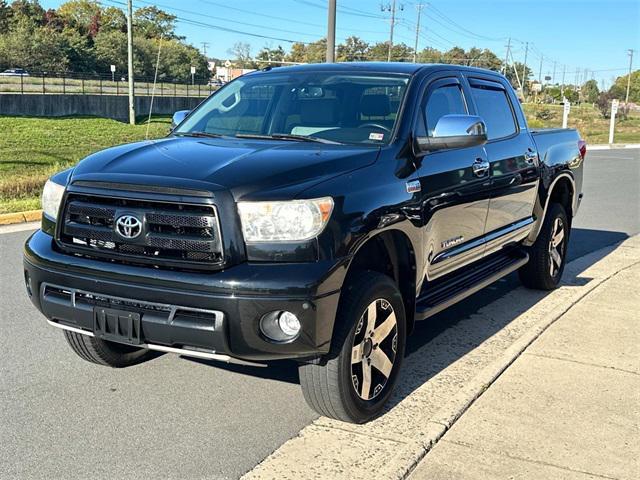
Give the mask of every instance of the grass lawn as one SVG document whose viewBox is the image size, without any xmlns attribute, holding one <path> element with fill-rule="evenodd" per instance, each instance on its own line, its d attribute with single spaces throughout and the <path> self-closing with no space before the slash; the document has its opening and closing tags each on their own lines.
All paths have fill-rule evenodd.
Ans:
<svg viewBox="0 0 640 480">
<path fill-rule="evenodd" d="M 608 144 L 610 119 L 602 117 L 598 110 L 590 105 L 571 106 L 568 123 L 568 127 L 577 129 L 588 144 Z M 562 127 L 563 105 L 528 104 L 523 104 L 528 123 L 531 128 L 545 128 Z M 614 139 L 614 143 L 640 143 L 640 113 L 632 112 L 627 119 L 622 120 L 617 116 Z"/>
<path fill-rule="evenodd" d="M 110 119 L 81 117 L 66 118 L 6 117 L 0 116 L 0 213 L 15 212 L 39 208 L 39 197 L 43 184 L 50 175 L 73 165 L 92 152 L 115 145 L 144 139 L 147 127 L 146 121 L 139 125 L 133 126 Z M 149 128 L 149 138 L 157 138 L 168 134 L 171 119 L 167 117 L 154 117 Z"/>
<path fill-rule="evenodd" d="M 90 153 L 108 147 L 145 138 L 146 123 L 134 126 L 108 119 L 83 117 L 61 118 L 0 117 L 0 213 L 15 212 L 39 208 L 39 197 L 42 186 L 50 175 L 74 164 Z M 609 120 L 602 117 L 592 106 L 572 107 L 568 127 L 578 128 L 582 136 L 591 144 L 608 142 Z M 531 127 L 536 128 L 562 127 L 562 106 L 525 104 L 524 109 Z M 617 120 L 615 139 L 616 143 L 640 143 L 640 114 L 636 113 L 625 120 Z M 161 137 L 169 133 L 170 117 L 158 117 L 151 120 L 149 138 Z"/>
</svg>

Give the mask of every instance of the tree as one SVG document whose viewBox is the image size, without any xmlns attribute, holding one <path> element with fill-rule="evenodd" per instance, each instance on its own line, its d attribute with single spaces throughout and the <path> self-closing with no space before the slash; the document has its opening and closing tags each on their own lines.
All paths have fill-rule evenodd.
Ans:
<svg viewBox="0 0 640 480">
<path fill-rule="evenodd" d="M 401 62 L 412 61 L 413 49 L 405 44 L 401 43 L 399 44 L 394 44 L 391 50 L 391 61 Z M 369 59 L 379 61 L 387 61 L 388 57 L 389 46 L 389 42 L 379 42 L 370 47 L 368 53 Z"/>
<path fill-rule="evenodd" d="M 326 58 L 326 54 L 327 44 L 326 38 L 323 38 L 307 45 L 305 51 L 305 63 L 319 63 L 324 62 Z"/>
<path fill-rule="evenodd" d="M 290 62 L 299 63 L 304 63 L 306 60 L 306 46 L 302 43 L 297 42 L 292 44 L 290 51 L 285 57 L 286 61 Z"/>
<path fill-rule="evenodd" d="M 600 92 L 596 101 L 596 105 L 598 109 L 604 118 L 610 118 L 610 109 L 612 100 L 615 98 L 611 91 L 605 92 Z"/>
<path fill-rule="evenodd" d="M 86 35 L 90 32 L 92 25 L 97 17 L 99 18 L 102 9 L 99 3 L 93 0 L 70 0 L 63 4 L 58 9 L 58 15 L 66 21 L 68 25 L 75 29 L 81 34 Z"/>
<path fill-rule="evenodd" d="M 228 51 L 229 54 L 233 56 L 234 59 L 240 68 L 249 68 L 251 60 L 251 48 L 250 44 L 243 42 L 236 42 Z"/>
<path fill-rule="evenodd" d="M 581 96 L 583 101 L 590 103 L 594 103 L 598 100 L 599 94 L 599 90 L 598 85 L 596 80 L 591 79 L 584 84 L 581 89 Z"/>
<path fill-rule="evenodd" d="M 617 78 L 609 91 L 611 93 L 612 97 L 624 101 L 626 96 L 627 83 L 629 74 Z M 629 102 L 640 103 L 640 70 L 637 70 L 631 73 L 631 79 L 629 97 Z"/>
<path fill-rule="evenodd" d="M 101 21 L 100 30 L 103 31 L 117 31 L 126 32 L 127 26 L 127 22 L 126 17 L 123 11 L 118 8 L 114 7 L 108 7 L 103 10 L 100 17 Z"/>
<path fill-rule="evenodd" d="M 8 34 L 0 35 L 0 69 L 21 67 L 34 71 L 61 71 L 68 67 L 69 61 L 65 53 L 65 43 L 63 38 L 54 31 L 44 27 L 34 25 L 31 19 L 23 16 Z"/>
<path fill-rule="evenodd" d="M 421 63 L 442 63 L 443 56 L 442 52 L 434 48 L 430 47 L 427 47 L 418 53 L 417 57 L 417 61 Z"/>
<path fill-rule="evenodd" d="M 347 62 L 367 60 L 367 52 L 369 48 L 368 43 L 355 36 L 350 36 L 342 43 L 337 46 L 337 61 L 342 62 Z"/>
<path fill-rule="evenodd" d="M 6 0 L 0 0 L 0 32 L 6 32 L 9 28 L 12 16 L 12 9 L 8 4 Z"/>
<path fill-rule="evenodd" d="M 183 37 L 178 37 L 175 32 L 177 17 L 162 10 L 154 6 L 148 6 L 137 9 L 134 14 L 134 18 L 135 26 L 138 32 L 148 38 L 183 39 Z"/>
<path fill-rule="evenodd" d="M 45 12 L 37 0 L 14 0 L 11 5 L 11 18 L 14 25 L 23 20 L 27 21 L 33 25 L 40 26 L 43 22 Z"/>
<path fill-rule="evenodd" d="M 257 55 L 256 58 L 257 60 L 261 60 L 264 62 L 259 62 L 259 66 L 264 66 L 268 65 L 275 66 L 281 66 L 286 54 L 283 48 L 280 45 L 276 48 L 270 48 L 267 46 L 263 47 Z"/>
</svg>

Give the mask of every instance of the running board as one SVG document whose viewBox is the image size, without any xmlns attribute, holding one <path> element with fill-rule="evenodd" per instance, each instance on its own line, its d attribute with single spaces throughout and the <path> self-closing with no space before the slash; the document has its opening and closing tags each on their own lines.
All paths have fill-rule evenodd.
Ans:
<svg viewBox="0 0 640 480">
<path fill-rule="evenodd" d="M 423 287 L 423 292 L 417 300 L 415 320 L 424 320 L 434 315 L 482 289 L 521 267 L 527 263 L 530 255 L 518 248 L 505 253 L 499 253 L 481 261 L 476 265 L 469 267 L 462 273 L 457 273 L 443 280 L 437 280 Z"/>
</svg>

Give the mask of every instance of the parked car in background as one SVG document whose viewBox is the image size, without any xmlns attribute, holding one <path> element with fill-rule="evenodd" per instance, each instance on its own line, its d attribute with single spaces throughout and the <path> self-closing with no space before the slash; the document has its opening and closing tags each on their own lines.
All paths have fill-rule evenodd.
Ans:
<svg viewBox="0 0 640 480">
<path fill-rule="evenodd" d="M 0 76 L 29 76 L 29 74 L 26 70 L 18 68 L 13 68 L 15 69 L 8 69 L 0 73 Z"/>
<path fill-rule="evenodd" d="M 23 257 L 27 294 L 52 326 L 63 329 L 70 348 L 86 361 L 120 368 L 145 361 L 158 351 L 224 361 L 296 359 L 305 399 L 319 414 L 350 422 L 365 422 L 381 412 L 397 380 L 405 352 L 406 339 L 416 322 L 425 320 L 516 270 L 527 287 L 549 290 L 558 286 L 564 269 L 571 226 L 582 198 L 582 176 L 586 145 L 575 129 L 530 130 L 510 81 L 496 72 L 470 67 L 400 63 L 308 64 L 248 73 L 220 88 L 193 111 L 175 114 L 173 132 L 164 139 L 121 145 L 92 154 L 75 167 L 54 175 L 44 187 L 42 227 L 27 240 Z"/>
</svg>

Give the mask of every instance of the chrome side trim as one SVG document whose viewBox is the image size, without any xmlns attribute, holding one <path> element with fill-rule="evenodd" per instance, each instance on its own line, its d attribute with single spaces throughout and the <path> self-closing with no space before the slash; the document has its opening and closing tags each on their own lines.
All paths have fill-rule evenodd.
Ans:
<svg viewBox="0 0 640 480">
<path fill-rule="evenodd" d="M 176 348 L 153 344 L 142 344 L 138 347 L 151 350 L 199 358 L 208 359 L 226 362 L 230 362 L 233 359 L 227 355 L 218 354 L 213 352 L 206 352 L 180 348 Z M 82 329 L 58 323 L 47 319 L 47 323 L 52 326 L 58 328 L 80 334 L 86 335 L 90 337 L 95 337 L 94 333 L 87 330 Z"/>
</svg>

